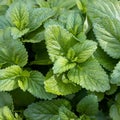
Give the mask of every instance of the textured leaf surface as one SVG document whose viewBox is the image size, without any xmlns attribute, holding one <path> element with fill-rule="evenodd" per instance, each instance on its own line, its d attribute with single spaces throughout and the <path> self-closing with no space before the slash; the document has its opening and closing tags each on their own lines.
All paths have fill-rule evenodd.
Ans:
<svg viewBox="0 0 120 120">
<path fill-rule="evenodd" d="M 37 103 L 34 103 L 28 106 L 29 107 L 25 110 L 24 114 L 27 119 L 32 120 L 51 120 L 49 119 L 53 117 L 53 116 L 58 114 L 59 108 L 59 107 L 64 106 L 70 109 L 71 108 L 70 103 L 66 100 L 60 99 L 62 100 L 57 100 L 45 101 L 41 101 Z"/>
<path fill-rule="evenodd" d="M 49 18 L 55 15 L 55 11 L 53 9 L 47 8 L 38 8 L 31 10 L 30 15 L 29 21 L 30 19 L 28 27 L 30 28 L 30 31 L 32 31 L 36 29 L 41 26 L 43 22 L 44 22 Z"/>
<path fill-rule="evenodd" d="M 0 16 L 0 29 L 4 29 L 11 26 L 9 22 L 8 21 L 5 16 Z"/>
<path fill-rule="evenodd" d="M 86 61 L 94 52 L 96 50 L 97 46 L 96 42 L 89 40 L 85 40 L 84 42 L 75 44 L 73 47 L 73 49 L 75 52 L 75 57 L 77 58 L 76 62 L 81 63 Z"/>
<path fill-rule="evenodd" d="M 17 120 L 15 119 L 14 118 L 14 117 L 10 109 L 6 106 L 2 107 L 0 109 L 0 119 L 3 120 Z"/>
<path fill-rule="evenodd" d="M 98 18 L 104 17 L 107 16 L 118 19 L 119 21 L 120 19 L 120 11 L 119 13 L 120 9 L 120 5 L 119 1 L 115 0 L 101 0 L 103 1 L 99 0 L 90 0 L 92 1 L 88 2 L 87 6 L 87 10 L 88 14 L 93 21 L 93 23 L 95 19 Z"/>
<path fill-rule="evenodd" d="M 12 28 L 12 33 L 14 39 L 15 37 L 15 39 L 20 37 L 26 33 L 28 32 L 28 28 L 27 27 L 29 23 L 29 12 L 26 5 L 22 2 L 19 0 L 17 2 L 13 2 L 13 5 L 12 3 L 7 11 L 6 16 L 6 17 L 8 20 L 12 25 L 13 26 L 15 26 L 15 28 Z"/>
<path fill-rule="evenodd" d="M 59 108 L 59 112 L 60 120 L 71 120 L 74 119 L 72 120 L 77 119 L 77 116 L 71 111 L 67 108 L 63 106 Z"/>
<path fill-rule="evenodd" d="M 6 16 L 8 20 L 20 30 L 22 30 L 26 28 L 29 22 L 29 13 L 27 8 L 25 4 L 19 0 L 17 1 L 19 2 L 13 2 L 12 6 L 11 4 L 8 10 L 7 9 L 7 13 Z"/>
<path fill-rule="evenodd" d="M 107 75 L 105 72 L 96 60 L 92 58 L 89 59 L 85 62 L 73 68 L 68 72 L 68 77 L 70 81 L 71 79 L 71 81 L 80 85 L 84 88 L 86 88 L 88 90 L 92 91 L 103 92 L 109 89 L 110 89 L 108 76 Z"/>
<path fill-rule="evenodd" d="M 110 82 L 113 84 L 115 84 L 120 85 L 120 62 L 118 62 L 118 63 L 115 67 L 112 74 L 111 73 L 111 78 Z"/>
<path fill-rule="evenodd" d="M 27 90 L 36 97 L 44 99 L 51 99 L 57 96 L 54 95 L 46 92 L 44 86 L 44 82 L 45 78 L 44 77 L 40 72 L 36 71 L 31 71 L 30 73 L 30 77 L 27 79 L 29 79 L 28 82 L 28 89 Z"/>
<path fill-rule="evenodd" d="M 87 95 L 89 96 L 85 96 L 84 99 L 83 97 L 81 101 L 80 99 L 80 101 L 77 105 L 77 111 L 82 114 L 91 115 L 95 115 L 98 111 L 98 101 L 97 96 L 93 95 Z"/>
<path fill-rule="evenodd" d="M 74 45 L 77 41 L 73 39 L 73 35 L 63 28 L 59 26 L 55 25 L 50 25 L 52 26 L 49 26 L 46 30 L 45 34 L 46 42 L 48 53 L 50 57 L 50 58 L 52 61 L 53 62 L 60 56 L 65 54 L 70 47 Z"/>
<path fill-rule="evenodd" d="M 70 12 L 70 13 L 67 18 L 66 23 L 66 29 L 73 34 L 76 35 L 80 33 L 81 30 L 82 32 L 82 22 L 83 22 L 81 17 L 79 13 L 77 11 L 74 11 Z"/>
<path fill-rule="evenodd" d="M 119 20 L 110 18 L 106 17 L 108 18 L 101 19 L 103 20 L 101 21 L 97 24 L 94 25 L 94 32 L 98 41 L 100 45 L 104 50 L 108 54 L 112 57 L 115 58 L 120 58 L 120 36 L 119 32 L 120 24 Z"/>
<path fill-rule="evenodd" d="M 117 62 L 118 61 L 112 58 L 108 55 L 99 47 L 98 47 L 96 51 L 94 53 L 95 58 L 96 58 L 101 65 L 108 70 L 111 71 L 113 70 L 115 65 L 116 65 Z"/>
<path fill-rule="evenodd" d="M 0 64 L 5 64 L 7 66 L 15 64 L 19 65 L 23 67 L 25 64 L 26 66 L 28 56 L 25 48 L 23 44 L 18 40 L 16 40 L 12 39 L 11 35 L 10 34 L 10 29 L 8 29 L 4 31 L 1 30 L 0 33 Z"/>
<path fill-rule="evenodd" d="M 9 91 L 14 89 L 18 87 L 17 80 L 17 76 L 18 78 L 21 74 L 22 70 L 19 66 L 15 65 L 8 67 L 4 69 L 1 69 L 0 72 L 0 91 Z"/>
<path fill-rule="evenodd" d="M 76 85 L 72 83 L 69 83 L 69 81 L 66 77 L 65 79 L 65 76 L 59 77 L 58 78 L 53 75 L 54 76 L 52 76 L 45 81 L 44 84 L 45 82 L 45 87 L 46 91 L 54 94 L 61 95 L 66 95 L 74 93 L 80 90 L 80 86 Z"/>
<path fill-rule="evenodd" d="M 64 8 L 69 9 L 73 7 L 73 5 L 74 7 L 76 3 L 75 0 L 65 0 L 67 1 L 61 0 L 48 0 L 48 1 L 52 7 Z"/>
</svg>

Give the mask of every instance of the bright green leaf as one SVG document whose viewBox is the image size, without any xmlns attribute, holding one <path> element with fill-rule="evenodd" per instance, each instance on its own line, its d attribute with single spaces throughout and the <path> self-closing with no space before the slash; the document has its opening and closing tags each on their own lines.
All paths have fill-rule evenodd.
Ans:
<svg viewBox="0 0 120 120">
<path fill-rule="evenodd" d="M 63 28 L 59 26 L 55 25 L 52 25 L 48 27 L 45 32 L 46 43 L 49 56 L 50 56 L 50 58 L 52 61 L 53 62 L 60 56 L 64 55 L 70 47 L 74 45 L 77 41 L 73 38 L 73 35 Z"/>
<path fill-rule="evenodd" d="M 64 106 L 68 108 L 69 109 L 71 108 L 70 104 L 67 100 L 61 99 L 61 100 L 59 99 L 57 100 L 46 101 L 42 101 L 35 103 L 34 103 L 28 106 L 28 107 L 24 112 L 25 117 L 30 120 L 50 120 L 54 115 L 58 115 L 59 111 L 59 107 Z"/>
<path fill-rule="evenodd" d="M 4 69 L 1 69 L 0 72 L 0 91 L 10 91 L 18 87 L 17 80 L 17 78 L 21 75 L 22 71 L 22 70 L 19 66 L 15 65 L 8 67 Z"/>
<path fill-rule="evenodd" d="M 6 16 L 9 21 L 17 28 L 21 31 L 22 30 L 24 30 L 27 26 L 29 22 L 29 13 L 27 7 L 22 1 L 18 0 L 17 2 L 13 2 L 13 5 L 12 3 L 7 11 L 7 12 Z"/>
<path fill-rule="evenodd" d="M 65 77 L 64 75 L 59 77 L 57 77 L 53 75 L 53 76 L 50 77 L 46 79 L 47 80 L 43 83 L 45 83 L 45 87 L 46 91 L 54 94 L 61 95 L 66 95 L 74 93 L 80 90 L 80 86 L 76 85 L 72 83 L 66 78 Z"/>
<path fill-rule="evenodd" d="M 21 75 L 18 79 L 18 86 L 24 91 L 26 91 L 28 88 L 28 83 L 29 81 L 28 80 L 30 76 L 30 73 L 29 72 L 25 70 L 26 71 L 22 71 Z"/>
<path fill-rule="evenodd" d="M 0 109 L 0 119 L 3 120 L 15 120 L 13 115 L 10 109 L 6 106 L 2 107 Z"/>
<path fill-rule="evenodd" d="M 93 95 L 90 95 L 86 96 L 80 100 L 80 101 L 77 105 L 77 111 L 82 114 L 91 115 L 89 116 L 95 115 L 98 111 L 98 101 L 97 96 Z"/>
<path fill-rule="evenodd" d="M 91 91 L 103 92 L 110 89 L 109 81 L 108 76 L 99 64 L 94 58 L 91 58 L 89 59 L 85 62 L 80 64 L 73 68 L 68 72 L 68 76 L 69 80 L 70 80 L 75 83 L 77 83 L 77 84 L 82 86 L 84 88 Z"/>
<path fill-rule="evenodd" d="M 66 58 L 62 57 L 59 57 L 55 62 L 53 68 L 53 70 L 54 74 L 59 73 L 60 74 L 67 71 L 68 70 L 72 68 L 77 64 L 75 63 L 69 63 L 69 62 Z"/>
<path fill-rule="evenodd" d="M 89 40 L 85 40 L 84 42 L 78 43 L 73 46 L 73 50 L 75 51 L 75 57 L 77 58 L 76 62 L 80 63 L 85 62 L 91 55 L 92 57 L 92 55 L 96 49 L 97 47 L 97 46 L 96 42 Z"/>
</svg>

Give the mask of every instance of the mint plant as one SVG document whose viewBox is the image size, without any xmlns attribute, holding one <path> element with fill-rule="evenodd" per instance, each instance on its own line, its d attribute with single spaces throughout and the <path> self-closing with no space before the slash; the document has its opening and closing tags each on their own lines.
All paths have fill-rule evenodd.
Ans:
<svg viewBox="0 0 120 120">
<path fill-rule="evenodd" d="M 120 15 L 120 4 L 119 0 L 52 0 L 0 0 L 0 120 L 25 120 L 23 119 L 31 120 L 101 120 L 120 120 L 119 103 L 120 68 L 120 44 L 119 37 L 120 39 L 119 31 L 120 25 L 119 21 Z"/>
</svg>

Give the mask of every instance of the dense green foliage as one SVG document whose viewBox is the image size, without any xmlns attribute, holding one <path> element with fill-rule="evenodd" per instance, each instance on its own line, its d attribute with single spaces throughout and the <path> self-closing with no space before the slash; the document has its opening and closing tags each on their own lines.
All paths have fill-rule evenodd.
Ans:
<svg viewBox="0 0 120 120">
<path fill-rule="evenodd" d="M 120 120 L 120 43 L 120 2 L 117 0 L 0 0 L 0 120 L 67 120 Z"/>
</svg>

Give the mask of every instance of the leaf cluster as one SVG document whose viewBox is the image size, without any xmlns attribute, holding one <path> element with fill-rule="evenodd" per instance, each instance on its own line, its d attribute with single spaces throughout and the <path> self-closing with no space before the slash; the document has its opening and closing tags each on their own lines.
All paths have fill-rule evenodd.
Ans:
<svg viewBox="0 0 120 120">
<path fill-rule="evenodd" d="M 109 119 L 118 120 L 120 119 L 120 105 L 119 101 L 120 93 L 120 40 L 119 30 L 120 26 L 120 2 L 116 0 L 53 0 L 0 0 L 0 119 L 3 120 L 61 120 L 105 120 Z"/>
</svg>

